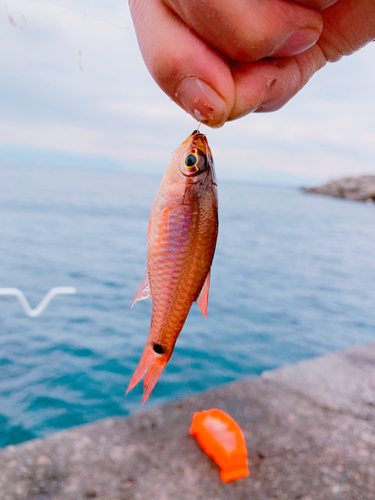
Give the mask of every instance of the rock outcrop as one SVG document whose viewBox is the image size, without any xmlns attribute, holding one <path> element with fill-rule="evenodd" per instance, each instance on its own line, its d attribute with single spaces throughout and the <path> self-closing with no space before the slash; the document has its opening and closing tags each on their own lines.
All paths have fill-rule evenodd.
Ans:
<svg viewBox="0 0 375 500">
<path fill-rule="evenodd" d="M 310 188 L 302 188 L 303 192 L 325 195 L 338 198 L 342 198 L 355 201 L 364 201 L 370 203 L 375 203 L 375 175 L 363 175 L 365 176 L 353 177 L 347 177 L 336 180 L 333 180 L 322 186 Z"/>
</svg>

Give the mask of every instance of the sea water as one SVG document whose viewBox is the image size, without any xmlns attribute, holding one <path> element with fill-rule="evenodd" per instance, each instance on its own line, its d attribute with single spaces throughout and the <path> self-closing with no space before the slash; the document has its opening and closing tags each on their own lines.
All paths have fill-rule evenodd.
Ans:
<svg viewBox="0 0 375 500">
<path fill-rule="evenodd" d="M 52 286 L 74 286 L 78 291 L 77 295 L 56 297 L 39 318 L 28 318 L 15 297 L 0 297 L 0 446 L 13 444 L 108 416 L 126 416 L 141 409 L 142 383 L 125 396 L 125 391 L 143 350 L 148 335 L 151 315 L 151 300 L 139 302 L 131 309 L 132 299 L 145 270 L 147 229 L 150 210 L 161 177 L 120 171 L 14 166 L 0 167 L 0 287 L 19 287 L 34 308 Z M 245 377 L 260 375 L 263 371 L 375 340 L 375 206 L 305 194 L 295 189 L 221 181 L 219 176 L 219 237 L 213 265 L 207 320 L 194 303 L 173 355 L 145 407 L 157 405 Z"/>
</svg>

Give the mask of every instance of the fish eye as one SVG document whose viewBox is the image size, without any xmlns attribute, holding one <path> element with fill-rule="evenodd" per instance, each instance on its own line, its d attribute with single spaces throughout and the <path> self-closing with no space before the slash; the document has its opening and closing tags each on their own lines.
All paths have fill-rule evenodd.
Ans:
<svg viewBox="0 0 375 500">
<path fill-rule="evenodd" d="M 190 153 L 186 156 L 185 161 L 185 163 L 186 167 L 190 168 L 195 166 L 198 161 L 197 155 L 195 154 Z"/>
<path fill-rule="evenodd" d="M 181 172 L 186 176 L 193 176 L 198 174 L 206 170 L 207 166 L 207 160 L 205 155 L 200 149 L 194 148 L 185 154 L 181 162 L 180 167 Z"/>
</svg>

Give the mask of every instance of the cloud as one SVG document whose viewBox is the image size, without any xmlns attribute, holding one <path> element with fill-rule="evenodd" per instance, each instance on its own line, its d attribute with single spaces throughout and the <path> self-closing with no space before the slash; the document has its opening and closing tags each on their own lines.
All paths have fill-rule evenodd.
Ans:
<svg viewBox="0 0 375 500">
<path fill-rule="evenodd" d="M 16 146 L 29 151 L 30 161 L 37 152 L 45 150 L 52 154 L 103 157 L 129 167 L 143 163 L 145 168 L 163 169 L 175 148 L 197 124 L 161 92 L 147 72 L 140 54 L 126 3 L 118 0 L 86 0 L 78 3 L 71 0 L 14 0 L 7 5 L 0 0 L 0 46 L 8 49 L 0 51 L 0 89 L 0 144 L 7 153 L 7 159 Z M 213 131 L 202 128 L 208 135 L 219 171 L 229 174 L 247 175 L 261 171 L 288 173 L 292 175 L 335 177 L 352 173 L 375 172 L 375 124 L 373 87 L 375 82 L 375 67 L 367 62 L 375 59 L 375 47 L 371 44 L 357 54 L 325 68 L 284 108 L 276 113 L 251 115 Z"/>
<path fill-rule="evenodd" d="M 97 155 L 113 159 L 122 160 L 122 159 L 144 161 L 165 161 L 167 155 L 159 148 L 154 149 L 150 148 L 141 149 L 141 147 L 131 146 L 131 141 L 121 141 L 122 137 L 122 132 L 113 133 L 92 129 L 87 129 L 70 125 L 52 125 L 48 127 L 38 127 L 14 125 L 0 125 L 0 136 L 4 144 L 11 145 L 20 145 L 35 149 L 47 150 L 66 151 L 70 153 L 76 153 L 80 155 L 89 154 L 90 156 Z M 69 149 L 65 148 L 68 143 Z"/>
</svg>

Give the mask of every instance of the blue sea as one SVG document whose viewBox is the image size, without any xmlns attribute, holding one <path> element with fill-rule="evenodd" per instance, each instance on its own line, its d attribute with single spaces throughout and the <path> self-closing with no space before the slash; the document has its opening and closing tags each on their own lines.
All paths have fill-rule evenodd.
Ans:
<svg viewBox="0 0 375 500">
<path fill-rule="evenodd" d="M 74 286 L 79 291 L 76 295 L 56 297 L 39 318 L 28 318 L 15 297 L 0 297 L 0 446 L 17 443 L 108 416 L 126 416 L 141 409 L 141 383 L 126 397 L 125 390 L 142 352 L 148 334 L 151 315 L 151 300 L 139 302 L 131 309 L 130 304 L 145 271 L 148 218 L 160 177 L 119 171 L 17 166 L 0 167 L 0 287 L 19 287 L 34 308 L 52 286 Z M 304 194 L 297 189 L 229 182 L 219 177 L 219 239 L 213 265 L 207 320 L 194 304 L 171 359 L 145 407 L 157 405 L 242 378 L 260 375 L 263 371 L 375 340 L 375 206 Z"/>
</svg>

